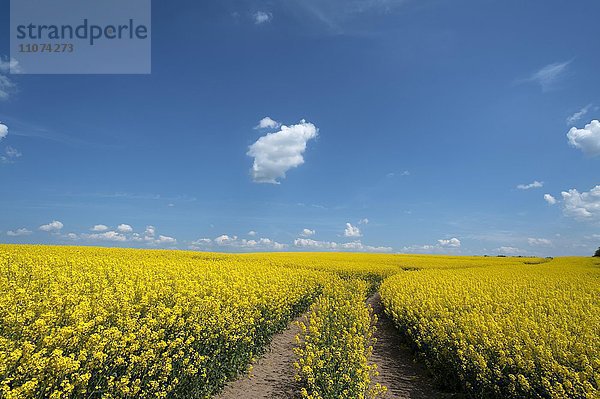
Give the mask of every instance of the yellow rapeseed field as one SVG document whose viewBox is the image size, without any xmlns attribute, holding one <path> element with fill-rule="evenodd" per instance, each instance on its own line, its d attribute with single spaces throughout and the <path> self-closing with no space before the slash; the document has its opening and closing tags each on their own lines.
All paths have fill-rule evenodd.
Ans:
<svg viewBox="0 0 600 399">
<path fill-rule="evenodd" d="M 260 355 L 273 334 L 285 328 L 294 317 L 308 310 L 296 348 L 298 375 L 304 398 L 373 398 L 386 389 L 371 382 L 377 368 L 369 360 L 374 336 L 373 317 L 365 297 L 379 289 L 388 313 L 443 383 L 455 381 L 470 397 L 598 398 L 600 363 L 600 267 L 598 260 L 579 258 L 545 259 L 326 253 L 279 253 L 234 255 L 177 251 L 11 245 L 0 245 L 0 398 L 210 398 L 227 382 L 247 370 L 251 361 Z"/>
</svg>

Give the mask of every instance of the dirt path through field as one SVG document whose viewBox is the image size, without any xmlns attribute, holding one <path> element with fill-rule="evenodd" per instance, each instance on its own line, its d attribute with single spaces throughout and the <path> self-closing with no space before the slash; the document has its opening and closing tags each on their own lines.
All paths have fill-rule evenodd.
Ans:
<svg viewBox="0 0 600 399">
<path fill-rule="evenodd" d="M 404 398 L 417 399 L 444 398 L 458 398 L 456 394 L 448 393 L 438 390 L 422 365 L 414 363 L 414 354 L 402 341 L 400 336 L 392 321 L 385 315 L 379 292 L 367 300 L 379 319 L 376 325 L 377 330 L 375 334 L 377 341 L 374 346 L 371 359 L 378 367 L 379 375 L 374 381 L 386 386 L 388 390 L 384 398 L 389 399 Z"/>
<path fill-rule="evenodd" d="M 295 357 L 293 350 L 295 343 L 295 337 L 300 331 L 295 322 L 302 318 L 300 317 L 289 325 L 285 331 L 274 336 L 269 347 L 266 352 L 253 366 L 252 372 L 247 376 L 241 376 L 238 380 L 230 382 L 215 399 L 276 399 L 299 398 L 298 392 L 299 388 L 294 378 L 295 372 L 293 364 Z"/>
</svg>

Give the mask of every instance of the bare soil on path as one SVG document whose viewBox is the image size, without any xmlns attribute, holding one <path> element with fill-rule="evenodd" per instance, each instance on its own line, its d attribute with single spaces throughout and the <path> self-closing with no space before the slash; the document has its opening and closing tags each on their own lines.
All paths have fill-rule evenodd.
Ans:
<svg viewBox="0 0 600 399">
<path fill-rule="evenodd" d="M 454 398 L 460 398 L 460 394 L 444 392 L 436 388 L 434 383 L 424 366 L 416 362 L 414 353 L 406 346 L 393 322 L 384 312 L 384 307 L 378 292 L 366 301 L 373 307 L 373 313 L 378 317 L 375 336 L 377 340 L 373 347 L 371 361 L 376 364 L 379 375 L 374 378 L 374 382 L 387 386 L 387 392 L 383 397 L 387 399 L 409 399 Z"/>
<path fill-rule="evenodd" d="M 300 388 L 294 377 L 295 371 L 293 364 L 296 358 L 293 349 L 295 345 L 295 336 L 301 331 L 295 322 L 301 320 L 303 316 L 300 316 L 288 325 L 287 329 L 280 333 L 273 336 L 272 340 L 265 354 L 253 364 L 253 369 L 249 375 L 243 375 L 237 380 L 230 382 L 219 395 L 214 398 L 218 399 L 295 399 L 300 398 L 299 392 Z"/>
</svg>

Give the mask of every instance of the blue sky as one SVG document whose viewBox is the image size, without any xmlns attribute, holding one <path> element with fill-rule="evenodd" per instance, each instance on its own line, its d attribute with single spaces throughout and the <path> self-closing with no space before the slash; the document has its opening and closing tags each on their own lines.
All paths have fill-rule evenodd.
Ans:
<svg viewBox="0 0 600 399">
<path fill-rule="evenodd" d="M 0 242 L 151 247 L 223 251 L 320 250 L 519 255 L 590 255 L 600 244 L 600 122 L 600 59 L 597 28 L 589 19 L 600 12 L 598 1 L 459 1 L 291 0 L 283 2 L 241 1 L 206 1 L 152 2 L 152 73 L 148 75 L 9 75 L 8 12 L 0 13 L 1 38 L 0 91 Z"/>
</svg>

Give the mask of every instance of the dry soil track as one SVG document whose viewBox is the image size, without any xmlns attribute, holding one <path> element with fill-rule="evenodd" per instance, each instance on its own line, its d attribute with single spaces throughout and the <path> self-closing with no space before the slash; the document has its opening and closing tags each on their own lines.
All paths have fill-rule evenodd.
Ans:
<svg viewBox="0 0 600 399">
<path fill-rule="evenodd" d="M 384 313 L 378 292 L 368 300 L 378 318 L 376 336 L 377 340 L 374 346 L 371 360 L 376 363 L 380 374 L 375 381 L 387 386 L 388 391 L 383 398 L 390 399 L 420 399 L 455 398 L 455 395 L 437 390 L 424 368 L 414 362 L 414 355 L 402 342 L 399 334 L 391 321 Z M 253 371 L 247 376 L 241 376 L 238 380 L 230 382 L 215 399 L 272 399 L 301 398 L 298 394 L 299 388 L 294 378 L 295 372 L 293 365 L 295 357 L 293 350 L 295 343 L 295 336 L 300 330 L 293 321 L 285 331 L 274 336 L 272 341 L 266 353 L 254 364 Z"/>
</svg>

